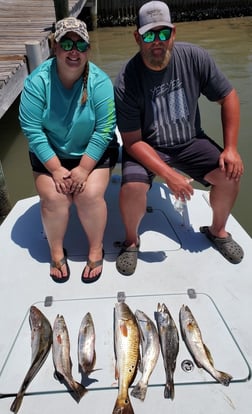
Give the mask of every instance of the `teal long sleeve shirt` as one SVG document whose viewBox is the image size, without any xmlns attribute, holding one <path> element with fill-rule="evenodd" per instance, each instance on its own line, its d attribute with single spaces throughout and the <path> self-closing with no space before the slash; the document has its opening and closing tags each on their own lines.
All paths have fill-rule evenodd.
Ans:
<svg viewBox="0 0 252 414">
<path fill-rule="evenodd" d="M 116 124 L 113 85 L 107 74 L 90 61 L 87 89 L 88 98 L 85 104 L 81 104 L 81 99 L 83 92 L 83 79 L 77 80 L 71 90 L 65 88 L 58 77 L 55 58 L 51 58 L 43 63 L 26 78 L 20 101 L 19 116 L 21 128 L 29 143 L 29 150 L 34 153 L 43 164 L 56 155 L 60 158 L 80 158 L 84 153 L 97 162 L 101 157 L 113 138 Z"/>
</svg>

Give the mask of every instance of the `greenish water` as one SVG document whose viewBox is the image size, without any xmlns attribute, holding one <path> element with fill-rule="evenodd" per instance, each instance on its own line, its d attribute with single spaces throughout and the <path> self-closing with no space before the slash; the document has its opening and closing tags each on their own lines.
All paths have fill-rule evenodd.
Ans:
<svg viewBox="0 0 252 414">
<path fill-rule="evenodd" d="M 189 41 L 205 47 L 215 59 L 217 63 L 229 78 L 239 94 L 241 105 L 241 122 L 239 146 L 239 150 L 245 165 L 245 172 L 241 184 L 241 190 L 232 213 L 252 237 L 252 225 L 250 199 L 252 168 L 251 122 L 252 112 L 251 96 L 252 86 L 252 16 L 243 18 L 235 18 L 197 22 L 177 23 L 177 40 Z M 20 129 L 18 121 L 18 99 L 0 121 L 1 132 L 0 149 L 0 155 L 12 205 L 18 200 L 36 194 L 32 178 L 27 151 L 27 142 Z M 91 60 L 97 64 L 108 73 L 113 81 L 124 62 L 138 50 L 133 35 L 134 27 L 117 27 L 113 28 L 102 28 L 90 33 L 91 43 Z M 217 104 L 209 103 L 204 97 L 200 101 L 202 121 L 205 132 L 218 141 L 222 143 L 222 136 L 219 112 L 220 108 Z"/>
</svg>

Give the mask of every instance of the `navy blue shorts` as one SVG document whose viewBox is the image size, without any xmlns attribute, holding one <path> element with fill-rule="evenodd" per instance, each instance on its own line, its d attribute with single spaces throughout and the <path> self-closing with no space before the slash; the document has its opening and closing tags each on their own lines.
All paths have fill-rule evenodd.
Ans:
<svg viewBox="0 0 252 414">
<path fill-rule="evenodd" d="M 163 161 L 171 167 L 177 169 L 205 186 L 209 186 L 210 185 L 204 178 L 209 172 L 219 167 L 219 160 L 220 154 L 223 150 L 220 146 L 211 139 L 205 135 L 201 138 L 195 138 L 184 144 L 177 145 L 174 147 L 154 149 Z M 123 149 L 122 158 L 122 184 L 129 182 L 143 182 L 151 185 L 154 178 L 155 174 L 148 170 L 133 158 Z"/>
<path fill-rule="evenodd" d="M 113 168 L 117 162 L 118 158 L 118 155 L 119 151 L 118 146 L 115 145 L 115 146 L 107 148 L 104 153 L 100 160 L 96 163 L 95 169 L 100 168 Z M 34 153 L 30 152 L 29 151 L 29 155 L 32 168 L 33 171 L 39 173 L 51 174 L 49 172 L 45 167 L 40 161 Z M 69 170 L 70 170 L 78 166 L 81 158 L 67 159 L 65 159 L 59 158 L 62 166 Z"/>
</svg>

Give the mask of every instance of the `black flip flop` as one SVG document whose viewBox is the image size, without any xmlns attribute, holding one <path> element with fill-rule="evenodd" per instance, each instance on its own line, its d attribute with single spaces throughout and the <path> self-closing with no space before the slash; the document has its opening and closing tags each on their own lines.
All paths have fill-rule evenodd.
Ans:
<svg viewBox="0 0 252 414">
<path fill-rule="evenodd" d="M 100 273 L 99 273 L 94 277 L 89 277 L 90 272 L 96 268 L 96 267 L 103 266 L 104 250 L 102 250 L 102 259 L 95 261 L 91 261 L 88 257 L 87 263 L 84 269 L 83 270 L 81 277 L 82 282 L 88 284 L 96 282 L 101 276 L 102 272 L 102 269 Z M 88 277 L 84 277 L 84 275 L 87 265 L 89 268 L 89 272 Z"/>
<path fill-rule="evenodd" d="M 61 269 L 63 265 L 66 265 L 67 271 L 67 276 L 57 277 L 54 275 L 50 274 L 50 276 L 54 282 L 59 283 L 64 283 L 69 280 L 70 274 L 70 269 L 67 260 L 67 253 L 65 249 L 63 249 L 64 253 L 64 257 L 57 262 L 53 261 L 51 261 L 50 266 L 53 267 L 57 268 L 61 273 L 62 276 L 62 271 Z"/>
</svg>

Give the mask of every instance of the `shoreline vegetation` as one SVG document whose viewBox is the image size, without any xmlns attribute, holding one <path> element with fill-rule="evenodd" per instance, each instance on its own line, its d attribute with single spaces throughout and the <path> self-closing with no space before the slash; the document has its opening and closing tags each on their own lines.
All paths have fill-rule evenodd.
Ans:
<svg viewBox="0 0 252 414">
<path fill-rule="evenodd" d="M 239 2 L 235 1 L 223 2 L 216 2 L 212 7 L 208 6 L 210 2 L 205 2 L 206 6 L 202 2 L 195 2 L 190 5 L 178 6 L 172 4 L 170 5 L 171 11 L 171 18 L 174 23 L 207 20 L 251 16 L 252 14 L 252 1 Z M 116 9 L 106 9 L 98 8 L 97 19 L 97 27 L 129 26 L 134 26 L 137 7 L 133 6 L 129 7 L 119 7 Z M 92 31 L 92 21 L 91 17 L 87 15 L 87 9 L 84 9 L 80 15 L 87 23 Z M 194 3 L 201 3 L 200 8 L 199 5 Z"/>
</svg>

